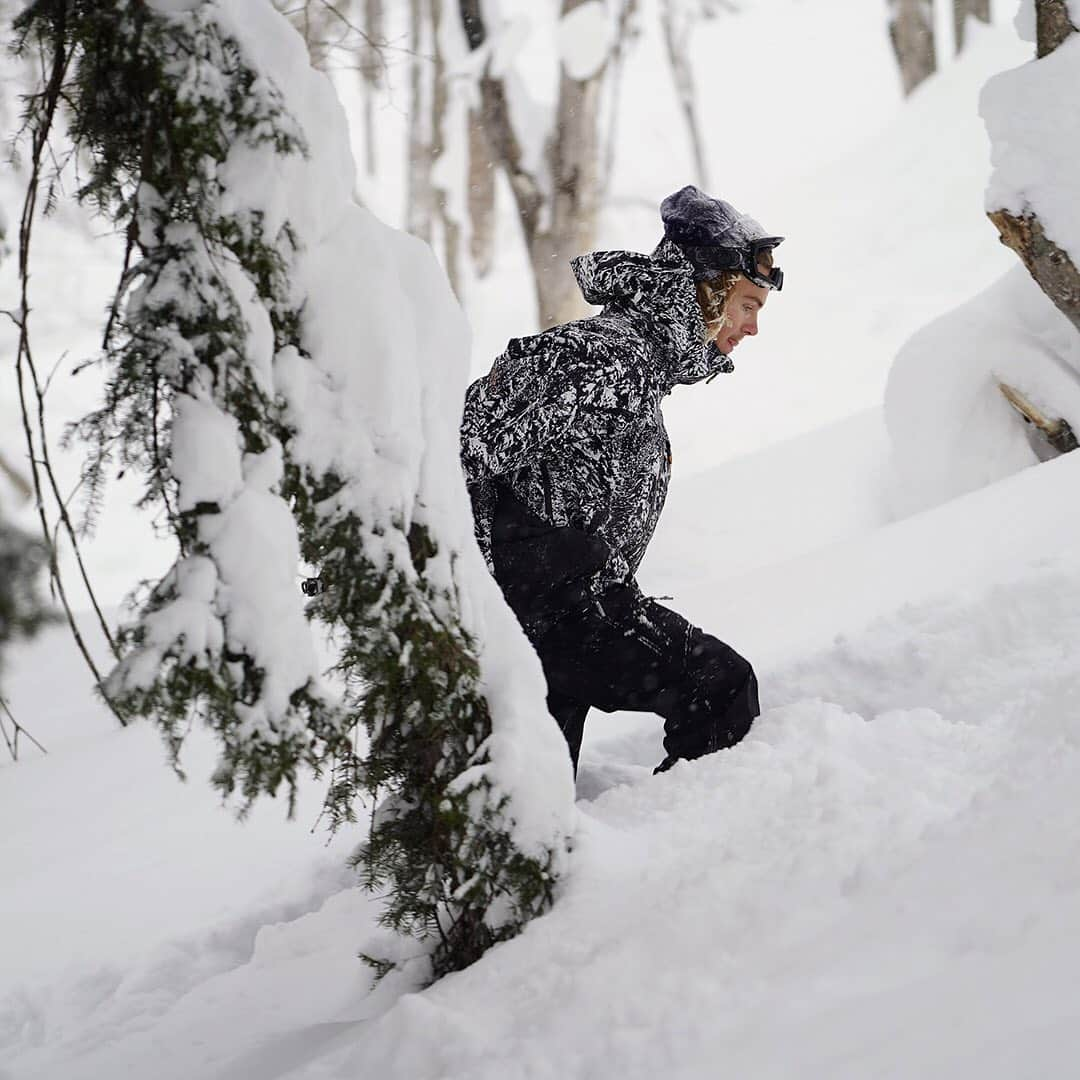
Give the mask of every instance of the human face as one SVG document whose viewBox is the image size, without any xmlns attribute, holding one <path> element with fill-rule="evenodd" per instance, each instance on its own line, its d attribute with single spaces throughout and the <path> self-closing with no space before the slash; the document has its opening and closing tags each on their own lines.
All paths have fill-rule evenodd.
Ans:
<svg viewBox="0 0 1080 1080">
<path fill-rule="evenodd" d="M 714 340 L 719 350 L 725 354 L 730 354 L 746 336 L 755 336 L 758 332 L 758 316 L 766 301 L 769 290 L 752 282 L 740 274 L 724 306 L 724 323 L 715 335 Z"/>
</svg>

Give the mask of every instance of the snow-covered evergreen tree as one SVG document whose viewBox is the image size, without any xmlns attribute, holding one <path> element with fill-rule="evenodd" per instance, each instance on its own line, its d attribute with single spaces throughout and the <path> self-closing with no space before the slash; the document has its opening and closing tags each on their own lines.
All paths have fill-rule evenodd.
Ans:
<svg viewBox="0 0 1080 1080">
<path fill-rule="evenodd" d="M 352 169 L 343 116 L 326 79 L 311 69 L 302 41 L 272 6 L 258 0 L 38 0 L 17 21 L 24 49 L 40 48 L 46 80 L 29 106 L 30 134 L 40 147 L 63 100 L 72 141 L 87 161 L 80 198 L 95 203 L 129 238 L 129 254 L 105 336 L 106 400 L 78 428 L 91 447 L 87 479 L 96 490 L 112 468 L 138 467 L 146 477 L 145 502 L 164 513 L 178 544 L 176 562 L 122 637 L 124 657 L 106 685 L 115 708 L 156 721 L 177 756 L 192 715 L 202 714 L 222 741 L 216 783 L 246 800 L 295 788 L 304 766 L 330 776 L 327 811 L 333 824 L 354 820 L 361 796 L 383 797 L 359 860 L 368 883 L 387 892 L 386 924 L 430 940 L 434 974 L 463 967 L 549 905 L 569 830 L 572 793 L 569 765 L 555 724 L 543 719 L 543 679 L 475 550 L 456 450 L 467 341 L 463 320 L 428 249 L 383 226 L 351 201 Z M 322 685 L 307 620 L 314 615 L 336 634 L 346 693 L 338 700 Z M 305 613 L 297 581 L 300 557 L 318 567 L 324 590 Z"/>
</svg>

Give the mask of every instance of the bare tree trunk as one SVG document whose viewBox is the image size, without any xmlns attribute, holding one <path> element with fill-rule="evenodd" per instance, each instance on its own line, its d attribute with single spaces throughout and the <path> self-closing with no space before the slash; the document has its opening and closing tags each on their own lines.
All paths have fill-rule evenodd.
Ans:
<svg viewBox="0 0 1080 1080">
<path fill-rule="evenodd" d="M 663 0 L 661 11 L 661 23 L 665 46 L 680 106 L 686 123 L 695 162 L 696 173 L 699 185 L 704 188 L 709 188 L 709 176 L 698 114 L 693 76 L 689 60 L 689 44 L 692 22 L 685 12 L 678 11 L 674 0 Z"/>
<path fill-rule="evenodd" d="M 954 32 L 955 52 L 961 52 L 965 43 L 967 18 L 971 16 L 984 23 L 989 23 L 991 18 L 990 5 L 990 0 L 953 0 Z"/>
<path fill-rule="evenodd" d="M 379 50 L 384 39 L 383 0 L 364 0 L 363 18 L 365 41 L 361 47 L 360 68 L 362 87 L 364 122 L 364 166 L 368 176 L 374 176 L 377 170 L 377 158 L 374 104 L 377 92 L 383 87 L 385 62 Z"/>
<path fill-rule="evenodd" d="M 504 84 L 485 70 L 479 81 L 482 121 L 491 149 L 510 181 L 532 266 L 541 327 L 575 319 L 588 312 L 569 267 L 570 258 L 593 245 L 600 198 L 601 175 L 600 144 L 598 127 L 601 92 L 606 64 L 585 80 L 572 79 L 564 69 L 561 73 L 556 120 L 545 149 L 545 176 L 533 176 L 524 162 L 522 148 L 512 124 Z M 458 0 L 463 27 L 470 49 L 478 49 L 487 38 L 479 0 Z M 566 15 L 587 0 L 562 0 L 561 15 Z"/>
<path fill-rule="evenodd" d="M 889 26 L 890 37 L 900 70 L 904 94 L 908 95 L 927 78 L 936 71 L 933 0 L 888 0 L 891 14 Z"/>
<path fill-rule="evenodd" d="M 988 214 L 1001 236 L 1002 242 L 1015 251 L 1039 286 L 1076 328 L 1080 331 L 1080 273 L 1068 253 L 1048 238 L 1034 208 L 1030 208 L 1018 216 L 1002 209 Z M 1078 29 L 1071 23 L 1065 0 L 1035 0 L 1037 20 L 1037 56 L 1042 59 Z"/>
<path fill-rule="evenodd" d="M 432 127 L 434 111 L 435 47 L 435 30 L 432 18 L 431 0 L 409 0 L 410 20 L 410 92 L 406 226 L 407 231 L 430 244 L 435 213 L 435 195 L 432 183 L 432 170 L 434 162 L 434 140 Z"/>
<path fill-rule="evenodd" d="M 1037 57 L 1041 58 L 1053 51 L 1072 33 L 1078 29 L 1071 21 L 1066 0 L 1036 0 L 1037 38 Z"/>
<path fill-rule="evenodd" d="M 432 169 L 446 151 L 448 137 L 447 128 L 450 102 L 445 60 L 440 43 L 439 30 L 444 0 L 429 0 L 434 37 L 434 74 L 432 120 Z M 452 192 L 438 185 L 432 174 L 433 203 L 436 219 L 441 227 L 443 244 L 443 262 L 451 287 L 459 300 L 463 300 L 461 263 L 462 225 L 451 213 Z"/>
<path fill-rule="evenodd" d="M 467 200 L 470 228 L 470 254 L 477 275 L 482 278 L 490 272 L 493 263 L 495 246 L 495 197 L 496 193 L 494 156 L 483 127 L 481 109 L 470 109 L 468 120 L 468 185 Z"/>
<path fill-rule="evenodd" d="M 564 69 L 561 74 L 556 124 L 547 148 L 552 189 L 547 228 L 537 232 L 529 246 L 537 288 L 541 326 L 553 325 L 581 317 L 588 311 L 569 267 L 569 259 L 594 246 L 601 191 L 601 166 L 598 124 L 602 84 L 601 75 L 595 75 L 585 80 L 572 79 Z M 563 0 L 563 15 L 577 6 L 585 0 Z"/>
</svg>

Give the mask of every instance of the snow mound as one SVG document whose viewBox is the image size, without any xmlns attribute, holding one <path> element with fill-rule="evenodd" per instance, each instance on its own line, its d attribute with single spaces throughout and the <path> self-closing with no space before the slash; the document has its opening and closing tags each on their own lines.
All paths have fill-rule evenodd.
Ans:
<svg viewBox="0 0 1080 1080">
<path fill-rule="evenodd" d="M 735 579 L 683 581 L 712 613 L 709 628 L 746 640 L 762 681 L 764 713 L 745 742 L 730 751 L 651 777 L 660 725 L 652 717 L 585 755 L 574 860 L 555 909 L 478 964 L 419 995 L 393 984 L 374 996 L 353 951 L 371 916 L 358 892 L 322 884 L 322 900 L 279 905 L 238 881 L 232 900 L 256 922 L 281 920 L 256 932 L 223 919 L 221 947 L 212 945 L 212 922 L 171 937 L 161 924 L 113 963 L 104 945 L 76 972 L 59 967 L 44 987 L 27 978 L 0 994 L 0 1054 L 19 1080 L 96 1080 L 103 1076 L 342 1079 L 358 1075 L 416 1079 L 710 1076 L 721 1059 L 734 1076 L 785 1077 L 925 1076 L 1058 1074 L 1073 1057 L 1080 1005 L 1072 991 L 1080 931 L 1080 807 L 1073 796 L 1080 779 L 1080 558 L 1071 545 L 1080 517 L 1072 499 L 1080 458 L 1070 455 L 903 522 Z M 132 822 L 106 864 L 182 903 L 181 881 L 215 883 L 229 818 L 206 819 L 199 846 L 155 810 L 164 805 L 135 732 L 112 738 L 94 759 L 93 783 L 107 790 L 145 771 L 128 808 L 95 796 L 61 758 L 39 760 L 25 783 L 41 805 L 61 804 L 57 791 L 84 791 L 79 821 L 66 824 L 72 850 L 93 862 L 100 848 L 90 840 Z M 4 865 L 31 866 L 34 852 L 54 846 L 59 822 L 33 811 L 18 839 L 5 839 Z M 15 905 L 63 891 L 71 859 L 41 866 Z M 113 889 L 109 916 L 118 928 L 138 925 L 145 892 Z M 799 624 L 814 644 L 784 659 L 761 643 L 794 635 L 783 623 Z M 290 853 L 280 880 L 283 896 L 305 876 Z M 37 950 L 46 959 L 65 949 L 64 935 Z"/>
<path fill-rule="evenodd" d="M 902 348 L 891 369 L 885 397 L 885 416 L 891 443 L 891 499 L 894 512 L 901 516 L 934 506 L 1038 462 L 1041 448 L 1020 416 L 1008 404 L 998 388 L 1001 381 L 1017 388 L 1052 419 L 1063 417 L 1080 424 L 1080 340 L 1071 324 L 1055 308 L 1022 267 L 1017 267 L 980 295 L 921 330 Z"/>
</svg>

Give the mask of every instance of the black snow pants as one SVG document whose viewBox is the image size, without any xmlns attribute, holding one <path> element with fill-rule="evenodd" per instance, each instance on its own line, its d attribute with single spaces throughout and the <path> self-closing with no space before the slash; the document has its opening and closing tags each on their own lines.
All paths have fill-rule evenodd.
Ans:
<svg viewBox="0 0 1080 1080">
<path fill-rule="evenodd" d="M 591 706 L 609 712 L 624 710 L 656 713 L 664 719 L 666 757 L 659 770 L 681 758 L 692 759 L 738 743 L 747 733 L 759 710 L 756 678 L 750 664 L 726 644 L 694 626 L 677 613 L 642 595 L 633 583 L 610 585 L 595 596 L 588 583 L 609 557 L 604 541 L 580 530 L 553 526 L 532 514 L 505 488 L 500 495 L 493 523 L 492 550 L 496 578 L 540 658 L 548 684 L 548 707 L 565 735 L 576 773 L 586 716 Z"/>
</svg>

